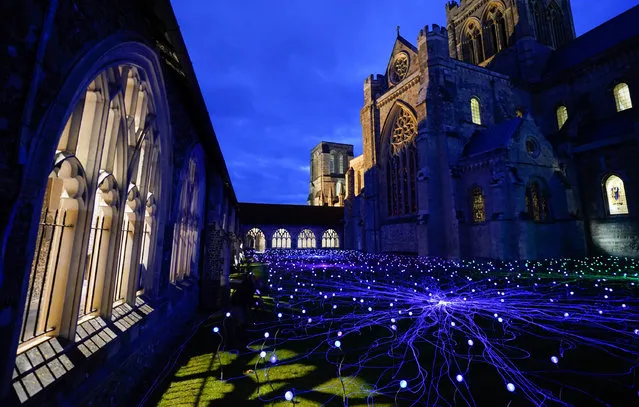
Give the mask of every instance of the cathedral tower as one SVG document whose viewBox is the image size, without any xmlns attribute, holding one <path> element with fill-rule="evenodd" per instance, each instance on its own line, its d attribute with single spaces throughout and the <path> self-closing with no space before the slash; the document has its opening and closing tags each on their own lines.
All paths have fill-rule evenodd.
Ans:
<svg viewBox="0 0 639 407">
<path fill-rule="evenodd" d="M 552 49 L 558 49 L 575 38 L 574 26 L 570 0 L 460 0 L 462 2 L 452 1 L 447 4 L 446 8 L 449 37 L 449 50 L 451 57 L 473 64 L 486 65 L 499 53 L 525 38 L 531 38 Z"/>
</svg>

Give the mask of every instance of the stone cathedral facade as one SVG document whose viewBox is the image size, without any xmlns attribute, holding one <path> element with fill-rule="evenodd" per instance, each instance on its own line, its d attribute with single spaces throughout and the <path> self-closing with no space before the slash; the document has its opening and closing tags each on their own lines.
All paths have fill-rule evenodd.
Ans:
<svg viewBox="0 0 639 407">
<path fill-rule="evenodd" d="M 345 204 L 345 247 L 374 252 L 399 252 L 452 257 L 475 257 L 522 259 L 598 254 L 638 256 L 639 250 L 639 167 L 636 162 L 639 139 L 639 7 L 634 8 L 576 39 L 570 0 L 466 0 L 446 3 L 447 28 L 433 25 L 420 31 L 415 45 L 398 33 L 385 73 L 367 77 L 364 84 L 364 106 L 361 111 L 363 155 L 354 159 L 347 174 L 347 198 Z"/>
</svg>

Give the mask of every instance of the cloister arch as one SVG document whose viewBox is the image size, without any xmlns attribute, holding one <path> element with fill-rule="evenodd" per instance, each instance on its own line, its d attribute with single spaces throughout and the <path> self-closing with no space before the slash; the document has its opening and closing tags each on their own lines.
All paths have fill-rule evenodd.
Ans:
<svg viewBox="0 0 639 407">
<path fill-rule="evenodd" d="M 339 237 L 338 233 L 334 230 L 332 229 L 328 229 L 323 233 L 322 238 L 322 248 L 338 248 L 340 247 L 339 242 Z"/>
<path fill-rule="evenodd" d="M 275 231 L 272 236 L 272 241 L 271 248 L 280 248 L 291 249 L 291 236 L 288 230 L 280 228 Z"/>
<path fill-rule="evenodd" d="M 175 206 L 176 210 L 173 237 L 173 245 L 171 267 L 171 281 L 175 282 L 190 276 L 195 276 L 199 274 L 198 268 L 200 235 L 203 228 L 205 195 L 206 183 L 204 157 L 202 147 L 198 144 L 192 151 L 181 174 L 179 192 Z"/>
<path fill-rule="evenodd" d="M 264 233 L 261 229 L 257 228 L 253 228 L 246 234 L 245 241 L 245 247 L 248 249 L 253 249 L 259 252 L 265 251 L 266 247 L 266 238 Z"/>
<path fill-rule="evenodd" d="M 297 248 L 302 249 L 316 248 L 317 244 L 315 234 L 311 230 L 307 229 L 303 229 L 298 235 L 297 244 Z"/>
<path fill-rule="evenodd" d="M 133 184 L 138 191 L 147 191 L 152 187 L 149 181 L 155 177 L 155 195 L 159 196 L 169 190 L 168 178 L 161 175 L 166 171 L 171 172 L 171 137 L 166 96 L 160 65 L 155 51 L 145 45 L 126 39 L 127 34 L 121 34 L 107 39 L 85 54 L 72 71 L 39 123 L 33 123 L 34 133 L 21 133 L 22 159 L 25 169 L 21 192 L 13 209 L 14 213 L 20 210 L 22 222 L 29 222 L 34 232 L 24 236 L 17 228 L 25 228 L 24 223 L 15 223 L 3 238 L 2 252 L 17 247 L 25 248 L 28 258 L 12 258 L 12 267 L 25 268 L 12 275 L 11 280 L 22 281 L 20 297 L 22 321 L 14 331 L 12 342 L 22 350 L 29 348 L 33 340 L 43 336 L 62 336 L 72 340 L 80 317 L 110 316 L 113 303 L 118 243 L 122 235 L 122 222 L 126 219 L 127 191 L 119 186 Z M 137 227 L 130 253 L 129 275 L 121 283 L 127 302 L 134 301 L 136 291 L 133 285 L 138 278 L 142 228 Z M 147 194 L 139 194 L 133 223 L 142 222 Z M 142 146 L 152 159 L 147 166 L 141 158 Z M 56 261 L 43 259 L 41 246 L 48 246 L 49 258 Z M 37 295 L 40 309 L 34 310 L 31 304 Z M 63 219 L 54 210 L 66 208 Z M 166 208 L 162 208 L 159 219 L 163 223 Z M 137 98 L 137 108 L 126 102 Z M 35 335 L 23 335 L 35 326 Z M 40 289 L 34 289 L 34 281 L 40 283 Z M 109 227 L 108 237 L 103 231 Z"/>
</svg>

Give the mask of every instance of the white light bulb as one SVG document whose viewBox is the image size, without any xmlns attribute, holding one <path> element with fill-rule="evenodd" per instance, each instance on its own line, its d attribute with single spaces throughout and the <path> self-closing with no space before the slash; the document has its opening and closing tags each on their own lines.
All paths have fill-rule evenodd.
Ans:
<svg viewBox="0 0 639 407">
<path fill-rule="evenodd" d="M 265 351 L 261 351 L 259 355 L 261 357 L 259 358 L 264 358 L 266 356 L 266 352 Z"/>
<path fill-rule="evenodd" d="M 508 383 L 506 387 L 509 392 L 514 392 L 515 390 L 515 385 L 512 383 Z"/>
<path fill-rule="evenodd" d="M 459 373 L 456 377 L 457 382 L 462 382 L 463 380 L 463 376 L 460 374 Z"/>
<path fill-rule="evenodd" d="M 293 392 L 289 391 L 288 390 L 285 394 L 285 398 L 287 401 L 291 401 L 292 400 L 294 396 Z"/>
<path fill-rule="evenodd" d="M 474 345 L 474 341 L 471 339 L 468 340 L 468 345 L 472 347 Z"/>
<path fill-rule="evenodd" d="M 214 333 L 218 333 L 219 332 L 219 328 L 218 327 L 214 327 L 213 330 Z"/>
<path fill-rule="evenodd" d="M 335 344 L 335 347 L 340 348 L 341 346 L 341 342 L 338 340 L 336 340 L 334 344 Z"/>
<path fill-rule="evenodd" d="M 557 364 L 559 360 L 558 359 L 556 356 L 552 356 L 551 358 L 551 362 L 554 364 Z"/>
<path fill-rule="evenodd" d="M 226 314 L 226 317 L 230 317 L 231 315 L 230 311 L 229 313 L 228 311 Z"/>
<path fill-rule="evenodd" d="M 264 335 L 265 338 L 267 338 L 271 335 L 267 332 L 265 332 Z"/>
</svg>

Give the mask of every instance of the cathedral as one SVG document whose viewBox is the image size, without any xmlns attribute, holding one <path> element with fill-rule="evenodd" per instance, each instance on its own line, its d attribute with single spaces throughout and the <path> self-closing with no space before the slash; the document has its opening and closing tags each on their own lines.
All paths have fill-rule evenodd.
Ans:
<svg viewBox="0 0 639 407">
<path fill-rule="evenodd" d="M 415 45 L 398 33 L 384 73 L 367 77 L 364 83 L 364 105 L 360 112 L 363 154 L 353 160 L 347 173 L 347 196 L 345 202 L 345 247 L 372 252 L 389 252 L 450 257 L 476 257 L 506 259 L 529 259 L 606 254 L 636 256 L 639 252 L 639 168 L 634 161 L 638 155 L 639 131 L 639 25 L 639 5 L 576 39 L 570 0 L 464 0 L 446 3 L 447 27 L 433 25 L 420 30 Z"/>
</svg>

